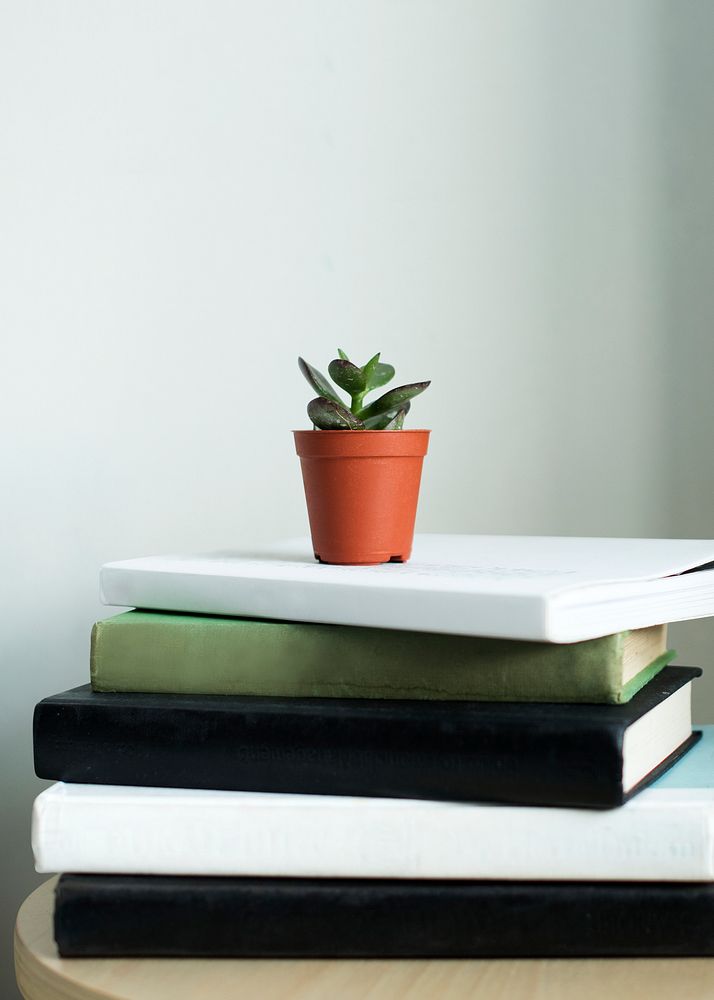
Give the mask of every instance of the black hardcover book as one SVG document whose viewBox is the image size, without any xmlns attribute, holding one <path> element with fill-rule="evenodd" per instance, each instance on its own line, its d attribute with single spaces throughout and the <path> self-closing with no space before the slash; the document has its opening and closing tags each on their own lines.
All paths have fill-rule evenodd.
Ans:
<svg viewBox="0 0 714 1000">
<path fill-rule="evenodd" d="M 268 698 L 254 697 L 97 693 L 85 686 L 42 700 L 35 709 L 34 730 L 35 766 L 38 777 L 71 782 L 398 797 L 604 808 L 617 806 L 673 763 L 697 737 L 691 733 L 690 682 L 702 672 L 695 668 L 667 668 L 626 705 L 591 705 Z"/>
<path fill-rule="evenodd" d="M 61 956 L 349 957 L 588 957 L 611 956 L 705 956 L 714 954 L 714 885 L 707 883 L 604 883 L 242 878 L 147 876 L 62 875 L 56 891 L 55 936 Z"/>
</svg>

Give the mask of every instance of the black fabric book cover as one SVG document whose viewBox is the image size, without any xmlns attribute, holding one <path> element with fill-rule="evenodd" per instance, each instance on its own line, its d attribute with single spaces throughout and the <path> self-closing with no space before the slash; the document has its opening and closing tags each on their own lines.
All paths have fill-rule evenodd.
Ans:
<svg viewBox="0 0 714 1000">
<path fill-rule="evenodd" d="M 696 668 L 667 668 L 626 705 L 545 704 L 265 698 L 257 697 L 95 693 L 87 685 L 43 700 L 35 708 L 34 729 L 35 769 L 38 777 L 69 782 L 398 797 L 603 808 L 615 807 L 675 761 L 697 737 L 693 736 L 627 795 L 622 789 L 622 741 L 627 727 L 702 672 Z"/>
<path fill-rule="evenodd" d="M 61 956 L 356 957 L 588 957 L 611 956 L 706 956 L 714 954 L 714 885 L 706 883 L 609 883 L 444 881 L 63 875 L 56 890 L 55 936 Z"/>
</svg>

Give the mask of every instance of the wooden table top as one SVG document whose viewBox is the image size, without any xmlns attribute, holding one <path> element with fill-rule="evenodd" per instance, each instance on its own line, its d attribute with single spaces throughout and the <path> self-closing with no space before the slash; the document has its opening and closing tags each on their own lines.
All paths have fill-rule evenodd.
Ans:
<svg viewBox="0 0 714 1000">
<path fill-rule="evenodd" d="M 401 1000 L 462 1000 L 616 1000 L 711 1000 L 714 996 L 714 959 L 504 960 L 275 960 L 209 959 L 59 959 L 52 936 L 51 919 L 55 879 L 51 879 L 29 896 L 18 913 L 15 936 L 16 971 L 19 987 L 26 1000 L 255 1000 Z"/>
</svg>

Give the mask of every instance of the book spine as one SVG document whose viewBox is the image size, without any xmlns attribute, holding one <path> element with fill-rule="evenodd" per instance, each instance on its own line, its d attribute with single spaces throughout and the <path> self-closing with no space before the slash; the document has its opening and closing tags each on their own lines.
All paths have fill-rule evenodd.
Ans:
<svg viewBox="0 0 714 1000">
<path fill-rule="evenodd" d="M 589 813 L 573 810 L 444 804 L 370 799 L 336 799 L 289 796 L 284 804 L 279 796 L 229 793 L 193 798 L 185 791 L 176 799 L 162 791 L 153 796 L 132 794 L 132 789 L 118 789 L 116 794 L 64 796 L 59 785 L 38 797 L 33 808 L 32 839 L 36 870 L 112 874 L 241 875 L 366 878 L 700 881 L 712 880 L 712 803 L 677 797 L 658 802 L 655 791 L 642 808 L 635 802 L 614 813 Z"/>
<path fill-rule="evenodd" d="M 80 700 L 46 699 L 36 707 L 34 721 L 35 769 L 39 777 L 69 782 L 411 798 L 604 808 L 622 804 L 622 726 L 598 724 L 572 726 L 566 713 L 543 712 L 539 706 L 491 706 L 487 704 L 329 700 L 308 700 L 174 696 L 169 702 L 161 695 L 96 695 Z"/>
<path fill-rule="evenodd" d="M 250 695 L 261 696 L 616 703 L 622 700 L 623 636 L 609 636 L 569 646 L 343 626 L 133 612 L 97 622 L 93 628 L 90 659 L 92 688 L 96 691 Z M 660 658 L 647 680 L 666 664 L 667 656 Z M 633 683 L 629 696 L 639 687 Z"/>
<path fill-rule="evenodd" d="M 711 956 L 714 952 L 714 889 L 711 885 L 651 883 L 436 882 L 401 880 L 214 879 L 177 877 L 64 875 L 57 885 L 54 924 L 55 936 L 61 956 L 349 957 L 475 957 Z"/>
</svg>

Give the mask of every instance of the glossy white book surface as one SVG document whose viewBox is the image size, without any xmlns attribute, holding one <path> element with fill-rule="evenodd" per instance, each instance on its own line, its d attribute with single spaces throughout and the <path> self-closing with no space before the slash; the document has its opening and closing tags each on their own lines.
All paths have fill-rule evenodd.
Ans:
<svg viewBox="0 0 714 1000">
<path fill-rule="evenodd" d="M 704 738 L 661 778 L 619 809 L 605 811 L 284 794 L 57 784 L 38 795 L 33 810 L 32 841 L 37 871 L 88 873 L 454 879 L 714 881 L 714 726 L 704 727 Z"/>
<path fill-rule="evenodd" d="M 713 615 L 714 607 L 714 540 L 446 535 L 417 535 L 409 563 L 362 567 L 317 564 L 308 538 L 285 542 L 257 553 L 222 552 L 204 555 L 153 556 L 105 564 L 100 574 L 104 604 L 149 609 L 315 622 L 553 642 L 573 642 L 637 628 Z"/>
</svg>

